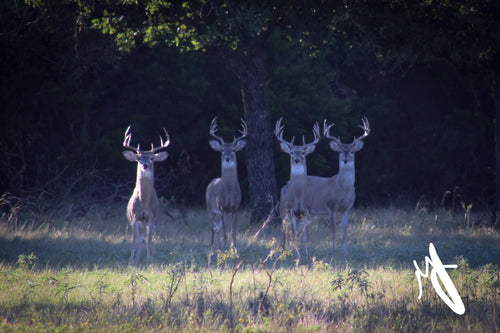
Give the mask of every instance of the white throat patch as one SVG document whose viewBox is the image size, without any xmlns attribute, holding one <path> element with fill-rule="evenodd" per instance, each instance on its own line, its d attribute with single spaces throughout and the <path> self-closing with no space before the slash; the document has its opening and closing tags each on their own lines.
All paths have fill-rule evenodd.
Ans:
<svg viewBox="0 0 500 333">
<path fill-rule="evenodd" d="M 149 168 L 145 170 L 141 168 L 141 174 L 142 178 L 153 178 L 153 175 L 151 171 L 151 168 Z"/>
<path fill-rule="evenodd" d="M 223 168 L 231 168 L 235 167 L 235 163 L 232 161 L 226 162 L 228 161 L 223 160 L 222 165 Z"/>
<path fill-rule="evenodd" d="M 345 164 L 342 160 L 340 163 L 340 168 L 345 169 L 354 169 L 355 164 L 354 161 L 349 161 L 346 163 Z"/>
<path fill-rule="evenodd" d="M 294 175 L 304 175 L 305 173 L 305 167 L 302 165 L 292 165 L 291 168 L 291 174 Z"/>
</svg>

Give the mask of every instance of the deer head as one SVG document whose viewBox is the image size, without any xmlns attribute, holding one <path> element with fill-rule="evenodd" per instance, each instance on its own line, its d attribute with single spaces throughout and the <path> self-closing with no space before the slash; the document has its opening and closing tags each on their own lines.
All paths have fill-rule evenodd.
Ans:
<svg viewBox="0 0 500 333">
<path fill-rule="evenodd" d="M 281 125 L 282 117 L 276 122 L 275 131 L 275 135 L 280 144 L 282 151 L 290 155 L 291 159 L 291 170 L 292 174 L 297 172 L 298 173 L 304 173 L 306 169 L 306 156 L 314 151 L 317 143 L 319 142 L 320 136 L 320 130 L 319 125 L 315 122 L 313 129 L 314 140 L 310 143 L 305 143 L 305 138 L 303 135 L 302 139 L 303 145 L 294 145 L 294 136 L 290 142 L 284 140 L 283 137 L 284 126 Z"/>
<path fill-rule="evenodd" d="M 355 159 L 355 153 L 363 148 L 363 142 L 362 140 L 368 136 L 370 132 L 369 123 L 366 117 L 362 117 L 362 125 L 357 126 L 364 130 L 364 133 L 358 137 L 354 137 L 354 140 L 350 143 L 342 143 L 339 137 L 337 138 L 330 135 L 330 130 L 335 124 L 327 125 L 326 119 L 324 122 L 324 136 L 331 141 L 329 144 L 331 149 L 339 153 L 339 165 L 342 167 L 354 167 Z"/>
<path fill-rule="evenodd" d="M 217 127 L 217 121 L 215 117 L 211 122 L 209 134 L 217 140 L 210 140 L 209 143 L 212 148 L 216 151 L 221 152 L 222 156 L 222 168 L 227 168 L 236 167 L 236 152 L 244 148 L 246 144 L 246 140 L 244 140 L 248 133 L 247 126 L 244 120 L 241 118 L 242 126 L 242 130 L 240 130 L 241 136 L 237 137 L 238 138 L 234 137 L 232 143 L 226 143 L 223 138 L 216 135 Z"/>
<path fill-rule="evenodd" d="M 164 129 L 163 129 L 166 135 L 166 142 L 160 135 L 160 146 L 155 148 L 153 144 L 151 144 L 151 149 L 148 151 L 144 151 L 140 149 L 140 144 L 136 147 L 131 146 L 130 143 L 132 136 L 130 132 L 131 125 L 129 126 L 126 131 L 124 136 L 123 147 L 129 150 L 127 150 L 122 152 L 125 158 L 130 161 L 138 163 L 138 170 L 145 174 L 153 174 L 153 170 L 154 162 L 160 162 L 165 160 L 168 156 L 168 152 L 158 152 L 167 147 L 170 143 L 170 138 L 168 132 Z"/>
</svg>

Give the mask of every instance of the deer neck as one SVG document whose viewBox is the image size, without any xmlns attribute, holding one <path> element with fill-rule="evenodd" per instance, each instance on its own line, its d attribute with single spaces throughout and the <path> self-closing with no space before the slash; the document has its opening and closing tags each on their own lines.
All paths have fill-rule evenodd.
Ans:
<svg viewBox="0 0 500 333">
<path fill-rule="evenodd" d="M 354 162 L 349 162 L 345 163 L 344 161 L 340 161 L 339 164 L 339 172 L 336 178 L 338 183 L 341 187 L 354 187 L 355 183 L 355 169 Z"/>
<path fill-rule="evenodd" d="M 293 205 L 295 210 L 299 212 L 304 212 L 306 208 L 305 205 L 305 192 L 307 184 L 307 168 L 305 164 L 295 164 L 292 160 L 291 167 L 290 176 L 290 180 L 289 184 L 290 188 L 289 190 L 293 198 Z"/>
<path fill-rule="evenodd" d="M 304 185 L 307 181 L 307 166 L 302 164 L 295 164 L 292 162 L 291 164 L 290 179 L 292 183 L 299 185 Z"/>
<path fill-rule="evenodd" d="M 139 167 L 137 171 L 136 187 L 135 191 L 138 197 L 141 202 L 148 202 L 150 201 L 154 191 L 154 171 L 151 166 L 151 168 L 147 170 L 143 170 Z"/>
<path fill-rule="evenodd" d="M 290 178 L 291 179 L 295 177 L 307 177 L 307 166 L 304 164 L 296 164 L 292 161 L 291 165 Z"/>
<path fill-rule="evenodd" d="M 237 166 L 236 162 L 227 162 L 223 161 L 222 163 L 221 174 L 221 179 L 224 186 L 231 187 L 235 186 L 238 182 Z"/>
</svg>

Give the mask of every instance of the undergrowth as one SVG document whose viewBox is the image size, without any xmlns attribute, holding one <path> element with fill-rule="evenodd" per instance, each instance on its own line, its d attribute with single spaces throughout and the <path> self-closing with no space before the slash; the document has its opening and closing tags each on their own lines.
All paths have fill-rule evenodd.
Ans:
<svg viewBox="0 0 500 333">
<path fill-rule="evenodd" d="M 314 222 L 309 234 L 311 261 L 299 256 L 303 250 L 298 243 L 298 253 L 281 247 L 281 228 L 270 219 L 258 225 L 249 222 L 249 213 L 243 213 L 238 220 L 238 251 L 210 249 L 210 234 L 205 212 L 199 209 L 180 210 L 168 205 L 169 214 L 157 228 L 153 241 L 154 264 L 137 268 L 127 267 L 130 245 L 130 231 L 127 227 L 123 204 L 112 207 L 99 207 L 80 217 L 61 217 L 36 221 L 36 216 L 17 214 L 15 219 L 6 215 L 0 220 L 0 331 L 115 332 L 157 331 L 162 332 L 361 332 L 494 332 L 499 330 L 500 286 L 498 264 L 500 260 L 499 234 L 494 230 L 478 225 L 482 214 L 455 215 L 445 211 L 431 211 L 365 208 L 354 210 L 349 221 L 349 258 L 345 261 L 341 247 L 332 254 L 330 230 L 321 219 Z M 418 299 L 419 289 L 412 261 L 422 262 L 428 254 L 430 241 L 434 244 L 443 264 L 457 264 L 457 269 L 446 269 L 465 306 L 465 315 L 456 315 L 436 293 L 429 279 L 424 278 L 422 298 Z"/>
</svg>

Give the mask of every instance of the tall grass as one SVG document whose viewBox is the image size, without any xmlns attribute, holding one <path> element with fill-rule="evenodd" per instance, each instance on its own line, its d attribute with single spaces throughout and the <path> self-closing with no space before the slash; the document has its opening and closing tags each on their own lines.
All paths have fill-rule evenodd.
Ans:
<svg viewBox="0 0 500 333">
<path fill-rule="evenodd" d="M 193 208 L 182 210 L 164 201 L 163 208 L 169 212 L 157 229 L 153 240 L 154 262 L 136 269 L 127 266 L 130 249 L 130 231 L 124 215 L 125 204 L 91 207 L 83 217 L 53 216 L 49 219 L 21 211 L 13 218 L 6 213 L 0 221 L 0 331 L 13 332 L 37 331 L 126 332 L 148 331 L 171 332 L 325 332 L 494 332 L 500 329 L 500 289 L 499 276 L 500 250 L 499 233 L 481 225 L 484 213 L 453 214 L 444 210 L 431 212 L 424 209 L 362 208 L 354 210 L 349 219 L 349 259 L 344 261 L 342 248 L 332 254 L 330 230 L 321 219 L 312 223 L 309 237 L 311 260 L 307 261 L 292 251 L 285 251 L 280 247 L 281 227 L 270 223 L 255 237 L 261 225 L 251 224 L 248 212 L 243 212 L 238 221 L 238 253 L 212 251 L 209 246 L 210 234 L 204 210 Z M 465 315 L 456 315 L 437 295 L 429 279 L 423 279 L 423 294 L 420 300 L 413 261 L 422 262 L 428 254 L 430 241 L 434 244 L 443 264 L 458 264 L 458 268 L 447 270 L 466 307 Z"/>
</svg>

